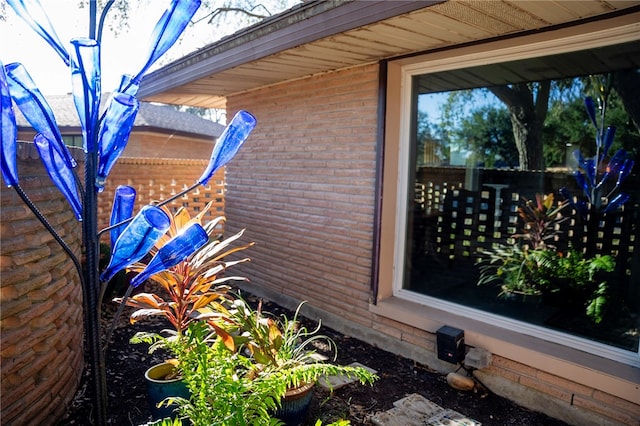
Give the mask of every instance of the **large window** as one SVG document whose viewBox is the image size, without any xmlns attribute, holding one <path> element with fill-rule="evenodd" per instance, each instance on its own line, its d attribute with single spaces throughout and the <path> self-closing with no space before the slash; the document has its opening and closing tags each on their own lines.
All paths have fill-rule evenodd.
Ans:
<svg viewBox="0 0 640 426">
<path fill-rule="evenodd" d="M 428 63 L 404 71 L 398 172 L 402 188 L 398 192 L 396 224 L 403 236 L 396 239 L 395 295 L 416 300 L 468 316 L 504 319 L 524 326 L 532 334 L 549 332 L 637 354 L 640 332 L 640 104 L 640 47 L 637 41 L 581 51 L 458 68 L 430 72 Z M 479 286 L 482 268 L 491 252 L 518 249 L 522 268 L 532 245 L 527 237 L 532 221 L 523 216 L 525 201 L 552 195 L 554 206 L 564 201 L 568 204 L 550 225 L 542 246 L 559 258 L 553 266 L 566 269 L 559 277 L 540 273 L 532 278 L 539 287 L 530 293 L 506 291 L 506 268 L 494 268 L 494 278 Z M 578 173 L 587 181 L 592 177 L 578 166 L 578 150 L 585 161 L 603 154 L 605 142 L 596 144 L 596 131 L 585 108 L 584 97 L 593 97 L 597 113 L 605 106 L 606 126 L 616 126 L 616 134 L 593 183 L 584 183 Z M 614 264 L 599 268 L 582 288 L 568 282 L 578 274 L 580 262 L 609 255 Z M 618 151 L 626 153 L 627 167 L 635 160 L 636 167 L 617 185 L 621 165 L 608 160 Z M 606 205 L 622 192 L 628 200 L 603 213 Z M 548 265 L 539 259 L 538 272 Z M 606 178 L 607 165 L 613 170 Z"/>
</svg>

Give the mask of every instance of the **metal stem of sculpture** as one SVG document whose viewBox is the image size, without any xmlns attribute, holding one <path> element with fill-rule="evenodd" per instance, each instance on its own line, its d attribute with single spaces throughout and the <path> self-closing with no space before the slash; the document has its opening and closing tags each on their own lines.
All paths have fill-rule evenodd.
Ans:
<svg viewBox="0 0 640 426">
<path fill-rule="evenodd" d="M 72 54 L 64 47 L 38 0 L 7 0 L 15 12 L 55 50 L 72 72 L 73 96 L 83 130 L 84 166 L 84 185 L 73 170 L 77 164 L 63 142 L 52 111 L 22 65 L 18 64 L 0 65 L 0 115 L 2 151 L 1 166 L 4 183 L 14 188 L 19 196 L 55 239 L 72 261 L 79 275 L 83 294 L 85 338 L 93 388 L 94 422 L 99 425 L 106 425 L 107 398 L 105 364 L 100 331 L 100 305 L 105 284 L 113 275 L 146 254 L 167 229 L 168 220 L 157 206 L 144 206 L 136 216 L 132 216 L 135 193 L 132 188 L 121 188 L 116 192 L 110 226 L 99 232 L 97 226 L 98 195 L 103 189 L 111 168 L 125 147 L 138 109 L 135 93 L 144 74 L 175 42 L 186 27 L 200 5 L 200 0 L 173 0 L 154 28 L 149 53 L 137 74 L 123 76 L 120 86 L 112 96 L 108 107 L 100 118 L 99 109 L 101 97 L 100 78 L 100 43 L 105 16 L 114 1 L 109 0 L 102 11 L 96 32 L 97 0 L 89 1 L 90 21 L 88 38 L 72 40 Z M 12 99 L 37 133 L 34 139 L 44 165 L 52 180 L 68 200 L 77 219 L 82 222 L 82 241 L 85 257 L 83 265 L 20 186 L 16 160 L 17 127 L 13 110 Z M 240 111 L 229 124 L 214 146 L 209 164 L 203 174 L 192 186 L 160 204 L 166 204 L 201 185 L 206 185 L 215 172 L 231 160 L 256 124 L 255 118 L 245 111 Z M 195 231 L 161 249 L 164 257 L 156 262 L 155 268 L 167 268 L 173 257 L 187 257 L 197 250 L 202 243 L 201 232 Z M 101 234 L 112 229 L 112 259 L 101 280 L 99 268 L 99 243 Z"/>
</svg>

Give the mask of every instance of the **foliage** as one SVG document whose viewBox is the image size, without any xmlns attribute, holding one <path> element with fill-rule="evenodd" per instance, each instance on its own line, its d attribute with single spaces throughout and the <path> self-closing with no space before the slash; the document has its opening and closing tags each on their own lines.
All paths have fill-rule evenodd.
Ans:
<svg viewBox="0 0 640 426">
<path fill-rule="evenodd" d="M 243 280 L 247 278 L 222 275 L 228 268 L 248 260 L 248 258 L 231 261 L 224 260 L 230 255 L 250 247 L 252 243 L 241 246 L 231 247 L 242 235 L 242 231 L 224 240 L 220 226 L 225 217 L 218 217 L 204 225 L 210 241 L 186 260 L 169 269 L 152 275 L 150 281 L 158 285 L 161 291 L 156 293 L 146 292 L 137 294 L 126 300 L 126 305 L 136 309 L 130 316 L 131 323 L 152 316 L 160 316 L 166 318 L 173 327 L 172 334 L 181 335 L 191 323 L 197 320 L 199 313 L 209 305 L 225 297 L 229 289 L 225 283 L 231 280 Z M 172 221 L 168 233 L 160 239 L 151 253 L 152 254 L 183 229 L 195 222 L 202 224 L 202 220 L 211 206 L 211 202 L 196 217 L 191 218 L 187 210 L 181 207 L 173 216 L 167 207 L 163 207 Z M 128 269 L 140 273 L 147 266 L 140 262 L 133 265 Z M 122 304 L 122 297 L 113 300 Z"/>
<path fill-rule="evenodd" d="M 321 376 L 342 375 L 358 378 L 361 383 L 372 383 L 377 377 L 364 369 L 345 366 L 339 366 L 314 360 L 310 355 L 313 351 L 304 351 L 305 342 L 312 342 L 316 330 L 308 333 L 304 327 L 294 329 L 293 324 L 297 323 L 297 312 L 292 321 L 285 317 L 277 322 L 271 315 L 252 310 L 239 299 L 242 303 L 233 303 L 234 307 L 218 316 L 208 315 L 210 326 L 214 317 L 217 324 L 213 333 L 205 322 L 192 323 L 183 337 L 171 343 L 171 348 L 177 355 L 183 376 L 192 394 L 190 400 L 174 399 L 180 405 L 180 414 L 186 417 L 195 425 L 256 425 L 279 424 L 278 420 L 271 417 L 278 407 L 287 390 L 308 383 L 315 383 Z M 234 317 L 238 319 L 228 327 L 238 345 L 231 345 L 227 335 L 221 331 L 221 325 Z M 244 321 L 247 329 L 242 328 L 239 320 Z M 297 341 L 301 349 L 293 347 Z"/>
<path fill-rule="evenodd" d="M 228 309 L 218 305 L 219 311 L 213 314 L 214 320 L 209 322 L 215 329 L 220 339 L 224 341 L 228 349 L 235 352 L 245 350 L 250 354 L 255 363 L 253 367 L 252 376 L 279 370 L 284 370 L 294 366 L 305 364 L 313 364 L 317 362 L 316 353 L 312 346 L 320 346 L 334 354 L 334 361 L 337 354 L 336 344 L 328 336 L 317 334 L 320 328 L 320 324 L 313 330 L 308 330 L 305 326 L 301 325 L 298 319 L 300 310 L 304 302 L 299 305 L 292 319 L 283 316 L 276 318 L 269 313 L 263 312 L 261 302 L 256 310 L 252 309 L 241 297 L 237 296 L 235 300 L 226 302 L 231 305 Z M 205 313 L 202 317 L 212 317 Z M 300 383 L 293 383 L 297 387 Z"/>
<path fill-rule="evenodd" d="M 490 250 L 484 251 L 478 262 L 480 269 L 479 285 L 494 283 L 500 285 L 501 291 L 499 295 L 514 293 L 526 296 L 547 294 L 560 292 L 578 294 L 580 299 L 585 302 L 587 315 L 596 323 L 602 322 L 607 296 L 607 281 L 598 281 L 598 273 L 603 272 L 612 272 L 615 266 L 614 258 L 608 255 L 586 258 L 583 253 L 576 250 L 569 250 L 565 253 L 557 250 L 550 240 L 559 234 L 558 225 L 567 219 L 561 212 L 568 204 L 567 200 L 554 205 L 554 197 L 552 193 L 545 196 L 537 194 L 535 203 L 531 200 L 524 200 L 524 204 L 517 210 L 524 223 L 523 233 L 512 235 L 517 241 L 513 245 L 499 244 Z"/>
<path fill-rule="evenodd" d="M 570 249 L 566 254 L 550 251 L 544 251 L 540 256 L 540 274 L 543 284 L 555 292 L 561 291 L 565 294 L 575 294 L 586 307 L 586 313 L 596 324 L 602 321 L 607 300 L 607 292 L 608 288 L 606 280 L 598 280 L 598 273 L 603 272 L 613 272 L 615 265 L 614 257 L 607 255 L 587 258 L 580 252 Z"/>
<path fill-rule="evenodd" d="M 507 245 L 499 245 L 482 253 L 484 257 L 479 260 L 480 268 L 480 276 L 478 281 L 478 285 L 483 285 L 493 283 L 501 284 L 501 289 L 500 296 L 513 293 L 527 296 L 543 294 L 540 282 L 537 278 L 539 270 L 535 255 L 536 251 L 524 248 L 517 244 L 509 246 Z"/>
<path fill-rule="evenodd" d="M 520 238 L 526 242 L 531 250 L 543 249 L 554 246 L 548 242 L 559 234 L 558 226 L 568 218 L 561 216 L 561 211 L 568 205 L 567 201 L 560 202 L 554 208 L 554 194 L 550 193 L 546 195 L 536 194 L 535 205 L 533 200 L 524 199 L 524 205 L 518 208 L 518 214 L 524 223 L 524 228 L 523 233 L 514 235 L 514 238 Z"/>
<path fill-rule="evenodd" d="M 518 156 L 508 112 L 505 108 L 496 108 L 492 106 L 483 106 L 473 110 L 469 116 L 461 119 L 459 128 L 454 132 L 459 140 L 464 140 L 469 144 L 468 149 L 479 155 L 478 162 L 486 167 L 495 168 L 503 167 L 518 168 Z"/>
<path fill-rule="evenodd" d="M 486 87 L 446 92 L 446 100 L 441 107 L 442 117 L 430 117 L 429 125 L 431 134 L 437 135 L 441 145 L 449 146 L 457 150 L 477 149 L 487 157 L 500 155 L 509 166 L 517 165 L 517 150 L 512 128 L 505 104 L 495 96 Z M 565 166 L 567 161 L 566 154 L 568 144 L 575 148 L 579 148 L 588 155 L 595 155 L 593 140 L 593 132 L 589 129 L 582 102 L 585 96 L 590 90 L 591 85 L 588 77 L 576 77 L 552 81 L 547 112 L 541 130 L 541 135 L 545 167 L 558 167 Z M 616 88 L 607 93 L 607 114 L 609 123 L 617 128 L 617 136 L 611 150 L 625 149 L 632 156 L 637 156 L 640 149 L 638 142 L 638 131 L 631 118 L 631 112 L 626 109 Z M 532 85 L 532 96 L 538 91 Z M 484 161 L 484 165 L 491 167 L 490 161 Z"/>
</svg>

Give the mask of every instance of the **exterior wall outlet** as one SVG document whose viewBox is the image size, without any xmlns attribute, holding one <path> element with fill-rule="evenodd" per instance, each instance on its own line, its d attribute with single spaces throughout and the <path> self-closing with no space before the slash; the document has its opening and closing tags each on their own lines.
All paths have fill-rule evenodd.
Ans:
<svg viewBox="0 0 640 426">
<path fill-rule="evenodd" d="M 478 369 L 482 369 L 488 367 L 491 363 L 492 357 L 491 353 L 484 349 L 478 348 L 471 348 L 467 353 L 464 359 L 464 363 L 466 367 Z"/>
<path fill-rule="evenodd" d="M 464 331 L 450 326 L 444 326 L 436 331 L 437 341 L 437 353 L 439 359 L 455 364 L 463 361 L 465 355 Z"/>
</svg>

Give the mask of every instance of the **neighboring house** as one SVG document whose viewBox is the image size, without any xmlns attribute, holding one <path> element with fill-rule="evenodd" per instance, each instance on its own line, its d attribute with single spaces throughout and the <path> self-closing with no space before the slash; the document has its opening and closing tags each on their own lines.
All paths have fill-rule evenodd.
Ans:
<svg viewBox="0 0 640 426">
<path fill-rule="evenodd" d="M 195 182 L 207 165 L 216 140 L 224 130 L 224 126 L 188 112 L 182 112 L 170 106 L 141 102 L 128 143 L 120 158 L 110 173 L 100 198 L 98 209 L 98 223 L 101 228 L 108 226 L 114 192 L 118 185 L 131 185 L 137 190 L 136 202 L 138 207 L 157 200 L 165 200 Z M 67 145 L 82 148 L 82 133 L 76 109 L 71 95 L 45 96 L 55 117 L 63 139 Z M 181 207 L 186 207 L 194 214 L 202 210 L 208 202 L 215 202 L 207 216 L 222 214 L 224 206 L 223 186 L 225 181 L 223 168 L 208 185 L 200 188 L 186 197 L 171 202 L 170 206 L 174 211 Z M 34 131 L 19 110 L 15 108 L 18 127 L 18 140 L 33 141 Z M 103 103 L 110 98 L 107 93 L 103 95 Z"/>
<path fill-rule="evenodd" d="M 584 321 L 584 314 L 559 307 L 512 305 L 496 298 L 495 289 L 475 286 L 470 252 L 508 228 L 497 228 L 514 219 L 513 210 L 520 196 L 551 191 L 574 182 L 565 168 L 563 173 L 509 170 L 464 163 L 466 157 L 442 152 L 436 139 L 417 141 L 418 113 L 451 91 L 576 77 L 614 71 L 637 79 L 640 66 L 640 1 L 502 1 L 309 1 L 215 43 L 146 76 L 140 89 L 141 100 L 227 109 L 229 115 L 243 108 L 257 116 L 259 126 L 227 169 L 226 215 L 230 229 L 247 228 L 245 239 L 257 242 L 242 272 L 252 280 L 247 289 L 289 306 L 308 299 L 307 314 L 338 330 L 446 372 L 457 367 L 438 358 L 435 332 L 445 325 L 464 330 L 465 344 L 492 353 L 491 365 L 474 372 L 489 389 L 524 405 L 577 425 L 640 424 L 639 299 L 640 277 L 637 164 L 629 200 L 619 224 L 599 244 L 618 256 L 620 282 L 612 283 L 624 303 L 612 308 L 613 321 L 596 325 Z M 637 93 L 632 83 L 620 96 Z M 454 222 L 459 227 L 445 231 Z"/>
<path fill-rule="evenodd" d="M 127 146 L 123 152 L 122 157 L 139 158 L 205 159 L 209 158 L 214 144 L 217 138 L 222 132 L 224 126 L 191 113 L 181 112 L 172 107 L 145 102 L 141 102 Z M 66 145 L 82 147 L 82 133 L 76 109 L 71 95 L 46 96 L 55 118 Z M 34 134 L 32 129 L 17 108 L 18 139 L 32 141 Z M 104 99 L 108 100 L 108 94 L 104 94 Z"/>
</svg>

